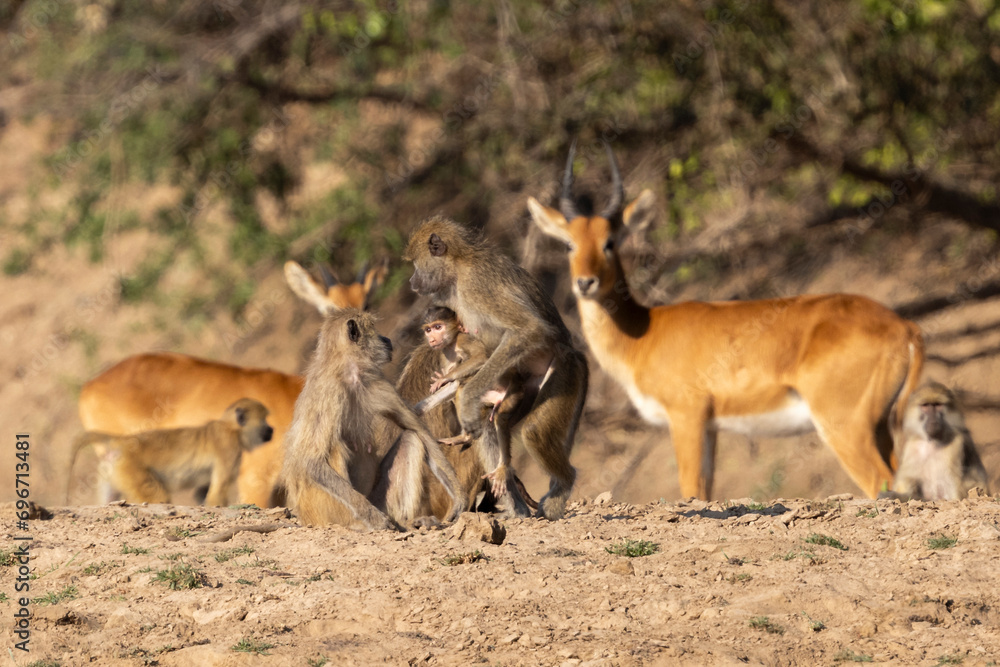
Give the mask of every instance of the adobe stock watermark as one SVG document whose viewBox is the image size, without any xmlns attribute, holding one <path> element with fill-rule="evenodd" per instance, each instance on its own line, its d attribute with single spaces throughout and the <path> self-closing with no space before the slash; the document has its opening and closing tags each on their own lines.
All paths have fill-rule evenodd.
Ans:
<svg viewBox="0 0 1000 667">
<path fill-rule="evenodd" d="M 917 185 L 924 177 L 930 167 L 920 167 L 910 161 L 904 167 L 902 173 L 888 185 L 889 192 L 885 195 L 875 194 L 868 204 L 857 209 L 858 219 L 847 228 L 848 242 L 854 243 L 891 209 L 896 204 L 907 201 L 913 195 Z M 954 136 L 952 132 L 944 132 L 935 136 L 932 146 L 924 157 L 925 162 L 930 165 L 951 146 Z"/>
</svg>

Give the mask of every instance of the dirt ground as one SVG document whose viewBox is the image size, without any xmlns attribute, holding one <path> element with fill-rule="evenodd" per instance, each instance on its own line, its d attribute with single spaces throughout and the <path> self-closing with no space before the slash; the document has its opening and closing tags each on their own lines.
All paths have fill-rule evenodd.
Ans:
<svg viewBox="0 0 1000 667">
<path fill-rule="evenodd" d="M 858 500 L 846 493 L 829 499 L 622 504 L 605 494 L 572 503 L 564 520 L 497 520 L 491 515 L 464 514 L 455 525 L 440 530 L 360 534 L 341 528 L 304 528 L 284 510 L 113 505 L 52 508 L 51 519 L 30 521 L 27 533 L 16 530 L 4 511 L 4 542 L 28 533 L 36 578 L 30 581 L 30 653 L 10 652 L 15 664 L 108 665 L 469 665 L 829 665 L 862 662 L 903 665 L 993 665 L 1000 657 L 1000 595 L 995 584 L 1000 550 L 1000 502 L 987 496 L 940 503 Z M 14 593 L 17 567 L 6 553 L 0 575 L 4 614 L 10 620 L 19 605 Z M 239 532 L 228 541 L 214 542 L 235 526 L 277 525 L 271 533 Z M 656 552 L 632 557 L 608 553 L 629 540 L 634 550 Z M 3 632 L 8 648 L 18 642 L 8 621 Z"/>
</svg>

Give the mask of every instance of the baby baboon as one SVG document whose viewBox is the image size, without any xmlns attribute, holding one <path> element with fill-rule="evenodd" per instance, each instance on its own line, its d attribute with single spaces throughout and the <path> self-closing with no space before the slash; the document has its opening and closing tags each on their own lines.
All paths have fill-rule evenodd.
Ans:
<svg viewBox="0 0 1000 667">
<path fill-rule="evenodd" d="M 468 331 L 481 340 L 491 356 L 466 383 L 458 400 L 458 417 L 464 431 L 475 438 L 483 431 L 482 397 L 496 388 L 504 377 L 515 372 L 536 380 L 540 388 L 529 412 L 512 432 L 512 437 L 519 438 L 550 476 L 550 489 L 539 503 L 540 514 L 552 520 L 562 517 L 577 474 L 568 460 L 586 395 L 588 374 L 585 357 L 573 347 L 571 336 L 551 300 L 534 278 L 502 253 L 487 245 L 457 223 L 443 218 L 433 218 L 421 224 L 411 237 L 404 258 L 413 262 L 415 270 L 410 282 L 415 291 L 453 309 Z"/>
<path fill-rule="evenodd" d="M 910 497 L 926 500 L 955 500 L 965 498 L 970 489 L 977 486 L 988 492 L 987 474 L 975 447 L 953 393 L 940 383 L 930 382 L 916 391 L 907 403 L 903 426 L 901 462 L 894 479 L 893 492 L 885 495 L 892 497 Z"/>
<path fill-rule="evenodd" d="M 89 431 L 81 435 L 74 445 L 70 467 L 70 476 L 77 453 L 85 446 L 101 444 L 106 452 L 101 462 L 102 472 L 107 475 L 111 484 L 122 493 L 128 502 L 170 503 L 170 493 L 209 485 L 205 503 L 210 506 L 226 505 L 230 496 L 230 488 L 235 483 L 243 453 L 271 440 L 274 431 L 267 421 L 268 409 L 255 399 L 243 398 L 229 406 L 221 418 L 201 426 L 147 431 L 125 436 Z"/>
<path fill-rule="evenodd" d="M 321 330 L 315 352 L 306 375 L 306 384 L 296 403 L 294 417 L 286 439 L 283 477 L 290 503 L 303 523 L 316 525 L 337 524 L 368 529 L 392 528 L 393 520 L 404 524 L 416 520 L 423 494 L 422 463 L 426 463 L 452 499 L 452 508 L 445 519 L 452 522 L 464 508 L 459 499 L 459 486 L 453 470 L 432 435 L 384 377 L 380 368 L 391 360 L 392 343 L 376 331 L 374 317 L 354 308 L 328 314 Z M 404 431 L 387 453 L 375 447 L 389 427 L 387 419 Z"/>
<path fill-rule="evenodd" d="M 501 379 L 498 385 L 481 396 L 482 405 L 489 406 L 484 418 L 488 425 L 476 439 L 464 432 L 456 436 L 438 439 L 444 445 L 461 445 L 475 441 L 478 454 L 486 472 L 481 478 L 490 480 L 492 494 L 500 500 L 510 492 L 513 513 L 518 516 L 530 516 L 529 505 L 521 493 L 523 486 L 511 467 L 510 426 L 524 415 L 534 400 L 540 383 L 529 380 L 525 384 L 519 373 L 511 373 Z M 432 396 L 419 404 L 418 413 L 433 406 L 455 393 L 456 402 L 460 401 L 459 382 L 475 374 L 489 357 L 481 341 L 462 330 L 457 317 L 451 309 L 438 306 L 428 310 L 422 326 L 430 347 L 441 352 L 442 367 L 434 373 L 430 389 Z M 440 389 L 449 383 L 451 391 Z M 432 393 L 440 391 L 440 397 Z"/>
</svg>

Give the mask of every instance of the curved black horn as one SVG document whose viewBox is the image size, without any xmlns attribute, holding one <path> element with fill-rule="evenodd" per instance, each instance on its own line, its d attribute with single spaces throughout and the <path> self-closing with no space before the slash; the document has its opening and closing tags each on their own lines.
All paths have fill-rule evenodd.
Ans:
<svg viewBox="0 0 1000 667">
<path fill-rule="evenodd" d="M 573 178 L 573 162 L 575 157 L 576 147 L 575 139 L 571 144 L 569 151 L 562 183 L 563 187 L 559 202 L 560 211 L 568 221 L 579 216 L 574 202 L 572 192 Z"/>
<path fill-rule="evenodd" d="M 624 190 L 623 183 L 618 164 L 613 151 L 609 143 L 605 139 L 604 143 L 611 166 L 613 183 L 613 191 L 611 199 L 601 216 L 609 220 L 618 216 L 621 212 L 624 199 Z"/>
<path fill-rule="evenodd" d="M 326 290 L 338 284 L 338 281 L 326 267 L 324 264 L 320 264 L 319 268 L 322 280 Z"/>
</svg>

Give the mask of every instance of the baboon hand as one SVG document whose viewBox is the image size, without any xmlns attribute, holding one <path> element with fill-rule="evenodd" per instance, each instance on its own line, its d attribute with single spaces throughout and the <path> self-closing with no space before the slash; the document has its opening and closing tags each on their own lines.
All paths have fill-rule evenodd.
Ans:
<svg viewBox="0 0 1000 667">
<path fill-rule="evenodd" d="M 440 370 L 434 372 L 432 378 L 433 382 L 430 386 L 430 393 L 432 394 L 437 392 L 442 387 L 450 382 Z"/>
</svg>

